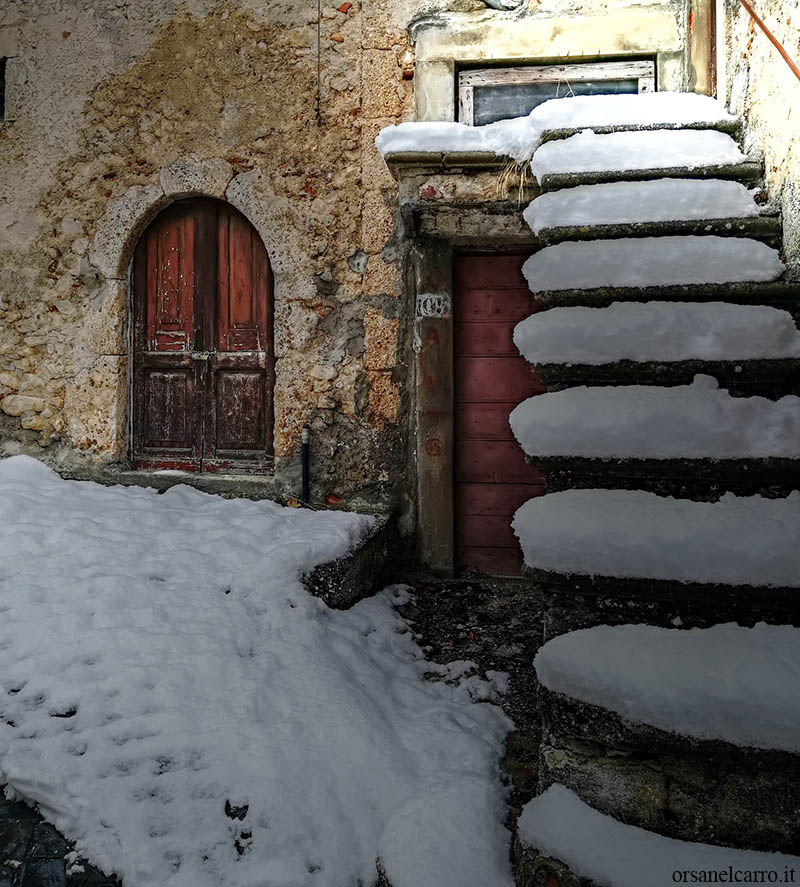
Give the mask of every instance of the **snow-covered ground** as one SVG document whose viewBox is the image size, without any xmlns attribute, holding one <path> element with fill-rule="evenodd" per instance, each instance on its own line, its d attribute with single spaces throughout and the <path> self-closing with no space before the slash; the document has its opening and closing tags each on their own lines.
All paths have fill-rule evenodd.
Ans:
<svg viewBox="0 0 800 887">
<path fill-rule="evenodd" d="M 735 181 L 666 178 L 651 181 L 629 182 L 625 181 L 583 185 L 543 194 L 533 200 L 523 213 L 526 222 L 537 235 L 544 229 L 575 226 L 606 225 L 647 222 L 715 220 L 734 218 L 751 218 L 760 215 L 751 193 L 741 184 Z"/>
<path fill-rule="evenodd" d="M 575 173 L 707 168 L 723 164 L 737 164 L 746 160 L 735 141 L 727 134 L 710 130 L 640 131 L 599 134 L 587 129 L 566 139 L 546 142 L 535 151 L 531 163 L 532 174 L 541 181 L 545 175 Z"/>
<path fill-rule="evenodd" d="M 786 498 L 740 497 L 727 493 L 716 504 L 664 497 L 643 491 L 597 490 L 568 490 L 531 499 L 517 510 L 512 525 L 520 540 L 527 565 L 565 573 L 677 580 L 683 582 L 749 584 L 757 586 L 800 586 L 800 550 L 797 528 L 800 524 L 800 492 L 795 491 Z"/>
<path fill-rule="evenodd" d="M 616 302 L 604 308 L 574 307 L 559 307 L 534 314 L 517 324 L 514 330 L 514 342 L 522 355 L 531 363 L 569 363 L 597 365 L 621 361 L 735 360 L 800 357 L 800 332 L 788 311 L 766 306 L 738 305 L 719 302 L 700 303 L 662 302 L 636 303 Z"/>
<path fill-rule="evenodd" d="M 800 866 L 800 858 L 783 854 L 743 850 L 671 839 L 618 821 L 593 809 L 566 787 L 556 784 L 526 805 L 518 821 L 520 838 L 524 846 L 536 848 L 543 854 L 564 861 L 572 871 L 596 884 L 617 887 L 660 887 L 678 882 L 689 883 L 693 872 L 706 883 L 727 883 L 730 867 L 738 875 L 737 882 L 764 883 L 790 883 L 789 869 L 797 870 Z"/>
<path fill-rule="evenodd" d="M 746 458 L 800 458 L 800 398 L 788 395 L 776 401 L 761 397 L 732 397 L 710 376 L 697 374 L 692 384 L 667 387 L 652 385 L 610 386 L 581 386 L 558 392 L 540 394 L 525 400 L 510 413 L 509 423 L 516 438 L 526 453 L 532 456 L 564 455 L 603 458 L 643 458 L 658 459 L 681 458 L 741 459 Z"/>
<path fill-rule="evenodd" d="M 763 243 L 749 238 L 689 235 L 565 242 L 544 248 L 527 259 L 521 270 L 532 292 L 605 287 L 637 287 L 774 281 L 786 270 L 777 251 Z"/>
<path fill-rule="evenodd" d="M 800 752 L 800 628 L 760 624 L 750 629 L 733 624 L 681 631 L 644 625 L 603 626 L 571 632 L 548 641 L 538 652 L 534 662 L 538 678 L 547 689 L 615 711 L 628 719 L 697 739 L 722 740 L 741 746 Z"/>
<path fill-rule="evenodd" d="M 459 152 L 484 151 L 510 157 L 520 163 L 529 159 L 547 131 L 596 127 L 654 126 L 670 127 L 692 125 L 714 125 L 733 122 L 737 119 L 728 113 L 723 104 L 712 98 L 688 93 L 660 92 L 636 95 L 577 96 L 546 101 L 535 108 L 529 115 L 475 127 L 449 122 L 408 122 L 386 127 L 376 137 L 375 144 L 382 156 L 404 152 Z"/>
<path fill-rule="evenodd" d="M 67 482 L 33 459 L 15 457 L 0 462 L 0 777 L 21 797 L 38 804 L 46 818 L 78 842 L 78 850 L 102 868 L 122 874 L 127 887 L 330 887 L 375 882 L 376 858 L 381 858 L 394 887 L 505 887 L 511 884 L 499 760 L 509 722 L 496 706 L 471 702 L 474 683 L 425 683 L 423 656 L 392 607 L 407 593 L 395 587 L 344 612 L 332 611 L 304 591 L 298 576 L 315 565 L 346 553 L 370 527 L 370 517 L 280 508 L 275 503 L 220 499 L 180 485 L 159 496 L 152 490 Z"/>
</svg>

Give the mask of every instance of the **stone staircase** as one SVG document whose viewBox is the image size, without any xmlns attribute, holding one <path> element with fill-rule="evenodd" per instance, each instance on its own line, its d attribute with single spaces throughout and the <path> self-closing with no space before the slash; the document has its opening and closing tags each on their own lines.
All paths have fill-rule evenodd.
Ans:
<svg viewBox="0 0 800 887">
<path fill-rule="evenodd" d="M 541 527 L 563 497 L 583 490 L 608 502 L 608 525 L 616 526 L 619 492 L 652 494 L 643 522 L 665 513 L 673 499 L 685 500 L 689 525 L 660 537 L 656 527 L 631 534 L 629 546 L 653 545 L 652 556 L 627 557 L 622 539 L 617 568 L 604 555 L 593 569 L 592 546 L 602 546 L 602 529 L 555 519 L 542 546 L 524 532 L 522 507 L 514 523 L 523 544 L 528 578 L 545 597 L 545 645 L 537 658 L 543 735 L 538 796 L 523 812 L 516 841 L 515 862 L 518 887 L 604 884 L 618 887 L 675 884 L 672 872 L 684 864 L 717 866 L 728 852 L 732 866 L 783 869 L 800 859 L 760 853 L 800 854 L 800 723 L 789 720 L 775 736 L 753 740 L 730 729 L 695 736 L 678 722 L 665 724 L 649 711 L 658 707 L 632 678 L 648 666 L 656 676 L 652 696 L 687 709 L 741 704 L 742 717 L 781 721 L 781 703 L 768 684 L 800 678 L 799 645 L 787 651 L 782 662 L 747 690 L 725 683 L 730 653 L 716 649 L 715 625 L 738 622 L 740 648 L 756 662 L 754 624 L 800 627 L 800 558 L 792 552 L 790 516 L 799 517 L 800 468 L 800 334 L 793 325 L 800 316 L 800 281 L 775 269 L 781 240 L 780 216 L 764 206 L 760 163 L 737 152 L 738 125 L 728 119 L 706 128 L 603 123 L 601 110 L 592 133 L 563 129 L 546 133 L 531 163 L 542 192 L 525 214 L 544 248 L 526 263 L 525 274 L 543 311 L 527 320 L 531 337 L 514 339 L 548 389 L 547 400 L 523 408 L 548 418 L 547 446 L 537 439 L 535 420 L 527 438 L 513 415 L 511 423 L 529 459 L 547 478 L 547 495 L 537 502 Z M 578 660 L 602 641 L 605 626 L 655 626 L 654 651 L 684 632 L 699 648 L 696 698 L 684 680 L 679 657 L 650 660 L 647 645 L 626 651 L 626 633 L 619 633 L 617 655 L 629 656 L 630 680 L 622 672 L 610 701 L 590 688 L 603 685 L 603 659 L 589 656 L 572 685 L 552 679 L 556 640 L 570 646 Z M 705 416 L 689 416 L 695 375 L 713 377 L 734 399 L 735 408 L 763 408 L 751 438 L 759 444 L 731 455 L 702 447 Z M 598 452 L 588 454 L 575 444 L 584 429 L 590 444 L 594 418 L 558 396 L 585 387 L 607 398 L 619 429 Z M 655 402 L 665 388 L 678 402 L 686 391 L 687 415 L 666 428 L 669 446 L 647 437 L 647 415 L 626 404 Z M 692 503 L 708 503 L 711 529 L 707 568 L 693 576 L 669 566 L 697 558 Z M 624 307 L 618 329 L 606 323 L 615 304 L 662 306 L 663 322 L 628 327 Z M 764 508 L 765 543 L 747 535 L 734 540 L 733 509 Z M 725 270 L 732 236 L 741 252 L 765 258 L 729 277 L 713 273 L 717 264 Z M 684 313 L 705 304 L 712 320 L 704 337 L 681 336 Z M 751 575 L 714 574 L 714 567 L 737 549 L 751 559 Z M 540 361 L 535 325 L 552 323 L 560 338 Z M 720 395 L 707 417 L 708 434 L 728 419 L 729 400 Z M 784 570 L 762 581 L 756 567 L 769 561 L 772 537 Z M 594 258 L 605 276 L 599 286 L 575 281 Z M 665 276 L 649 258 L 663 248 L 674 260 Z M 783 410 L 779 434 L 765 444 L 771 414 Z M 605 858 L 601 846 L 613 836 L 619 864 Z M 760 320 L 782 326 L 781 335 L 761 334 Z M 617 255 L 630 253 L 617 272 L 603 254 Z M 699 246 L 708 262 L 681 262 Z M 565 553 L 559 566 L 542 549 L 549 546 Z M 769 499 L 734 501 L 723 494 Z M 616 698 L 639 701 L 626 709 Z M 609 334 L 601 349 L 592 340 Z"/>
</svg>

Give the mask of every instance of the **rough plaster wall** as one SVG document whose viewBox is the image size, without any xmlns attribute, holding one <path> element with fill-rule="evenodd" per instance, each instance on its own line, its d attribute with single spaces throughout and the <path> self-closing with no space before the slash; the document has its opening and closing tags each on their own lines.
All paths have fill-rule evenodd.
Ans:
<svg viewBox="0 0 800 887">
<path fill-rule="evenodd" d="M 742 115 L 746 125 L 746 147 L 764 154 L 766 179 L 771 196 L 780 201 L 784 219 L 784 247 L 787 259 L 794 273 L 800 276 L 800 82 L 737 0 L 727 0 L 727 34 L 729 96 L 731 109 Z M 758 0 L 755 6 L 756 11 L 796 63 L 800 63 L 800 2 L 796 0 Z"/>
<path fill-rule="evenodd" d="M 226 195 L 261 231 L 275 269 L 277 374 L 275 439 L 278 474 L 293 488 L 300 425 L 313 422 L 317 494 L 384 500 L 403 450 L 399 425 L 405 370 L 398 349 L 399 284 L 397 268 L 380 255 L 393 235 L 393 182 L 371 144 L 379 127 L 399 119 L 409 105 L 412 84 L 402 81 L 399 60 L 406 43 L 381 3 L 323 5 L 321 22 L 322 126 L 316 121 L 317 15 L 315 2 L 165 2 L 9 1 L 0 15 L 0 55 L 8 56 L 8 122 L 0 127 L 2 214 L 0 218 L 0 448 L 5 452 L 42 447 L 51 460 L 114 460 L 125 457 L 126 385 L 126 269 L 137 234 L 156 211 L 176 196 L 194 193 Z"/>
</svg>

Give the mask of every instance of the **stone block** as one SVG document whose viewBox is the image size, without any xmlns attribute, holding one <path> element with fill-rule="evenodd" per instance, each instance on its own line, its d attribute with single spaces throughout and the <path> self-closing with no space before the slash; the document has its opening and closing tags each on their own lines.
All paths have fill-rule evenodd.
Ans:
<svg viewBox="0 0 800 887">
<path fill-rule="evenodd" d="M 401 88 L 400 71 L 396 53 L 392 50 L 365 50 L 362 57 L 362 113 L 365 118 L 399 117 L 403 110 L 403 93 Z"/>
<path fill-rule="evenodd" d="M 392 236 L 394 229 L 394 216 L 392 208 L 386 202 L 380 191 L 369 191 L 364 194 L 362 213 L 362 246 L 368 253 L 379 253 L 385 246 Z"/>
<path fill-rule="evenodd" d="M 381 371 L 374 370 L 366 372 L 369 384 L 369 406 L 371 423 L 373 427 L 382 428 L 384 423 L 397 424 L 400 407 L 400 392 L 388 373 Z"/>
<path fill-rule="evenodd" d="M 362 184 L 366 190 L 376 190 L 380 188 L 395 188 L 395 183 L 393 177 L 382 157 L 375 146 L 375 139 L 381 129 L 396 122 L 395 120 L 388 118 L 364 121 L 361 136 Z"/>
<path fill-rule="evenodd" d="M 368 370 L 385 369 L 390 369 L 396 365 L 398 329 L 398 318 L 385 318 L 380 311 L 374 308 L 368 308 L 364 315 L 364 365 Z"/>
<path fill-rule="evenodd" d="M 0 400 L 0 408 L 6 415 L 18 417 L 27 412 L 39 412 L 45 409 L 46 404 L 43 398 L 23 395 L 9 395 Z"/>
</svg>

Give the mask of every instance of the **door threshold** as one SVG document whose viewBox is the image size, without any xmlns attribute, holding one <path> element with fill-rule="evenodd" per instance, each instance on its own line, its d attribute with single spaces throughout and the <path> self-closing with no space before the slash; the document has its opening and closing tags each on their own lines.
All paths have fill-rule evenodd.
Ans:
<svg viewBox="0 0 800 887">
<path fill-rule="evenodd" d="M 60 470 L 61 475 L 67 479 L 92 481 L 106 485 L 116 485 L 150 487 L 162 492 L 176 485 L 187 485 L 206 493 L 219 495 L 228 498 L 246 498 L 254 500 L 278 500 L 274 474 L 265 472 L 260 474 L 222 473 L 202 473 L 172 469 L 132 468 L 126 465 L 112 464 L 87 468 Z"/>
</svg>

